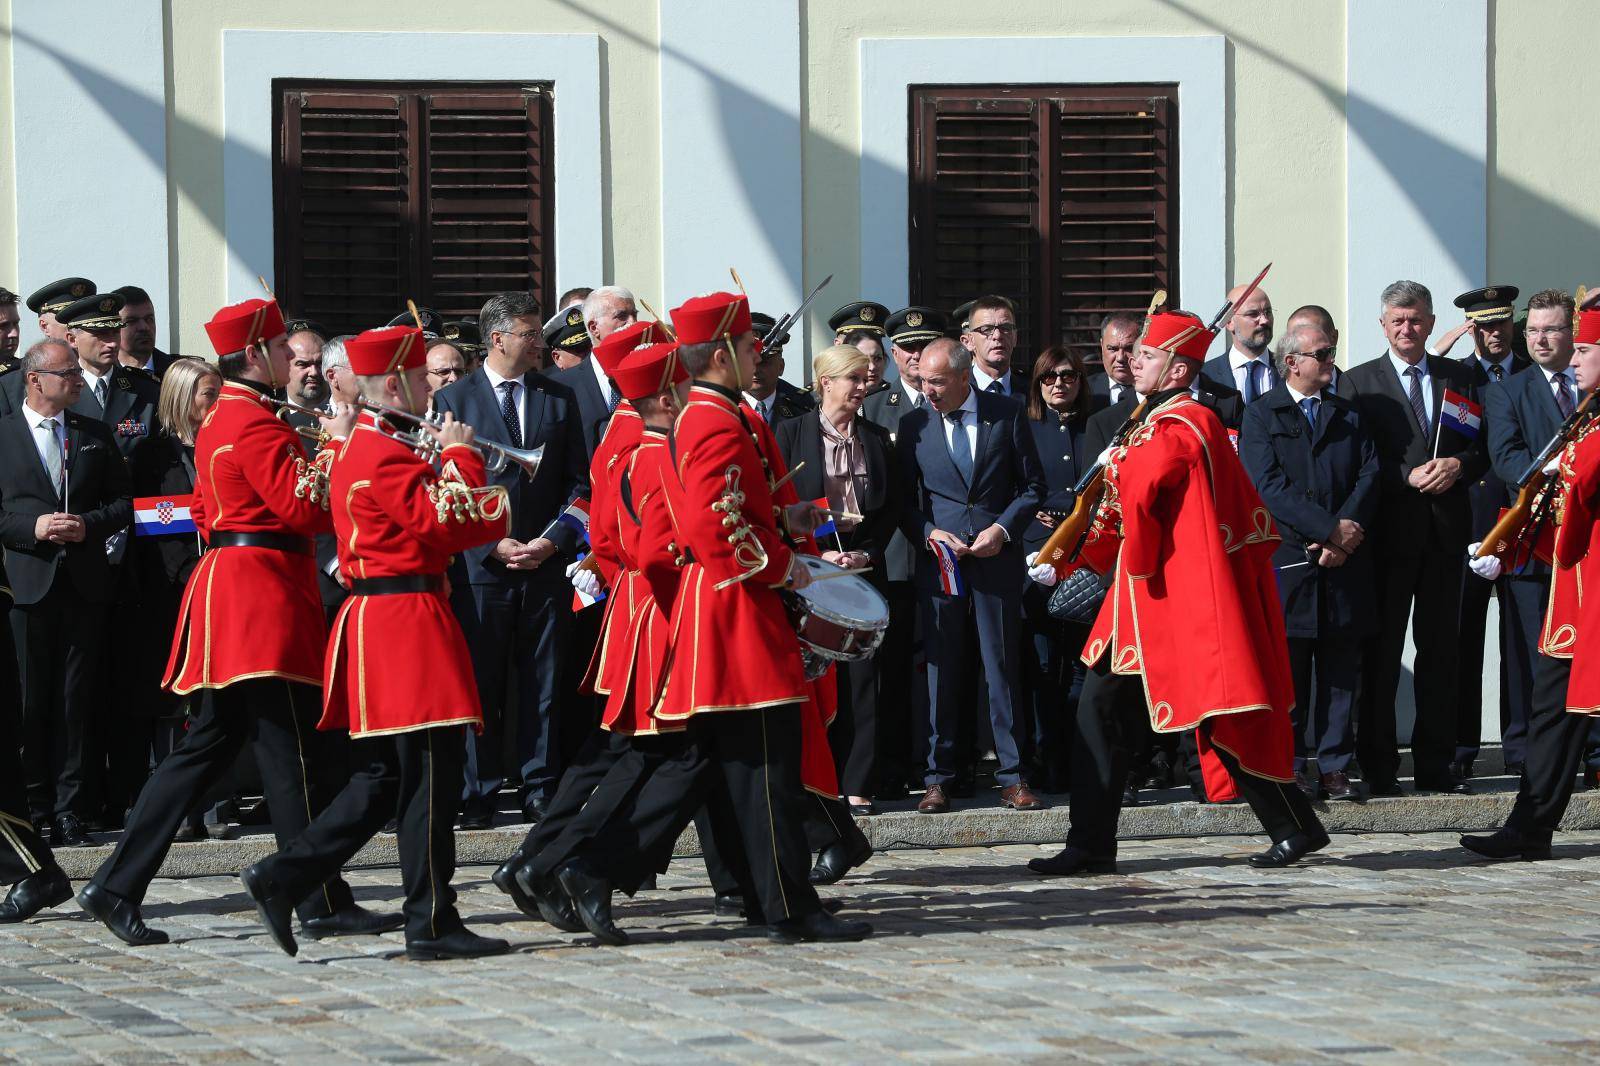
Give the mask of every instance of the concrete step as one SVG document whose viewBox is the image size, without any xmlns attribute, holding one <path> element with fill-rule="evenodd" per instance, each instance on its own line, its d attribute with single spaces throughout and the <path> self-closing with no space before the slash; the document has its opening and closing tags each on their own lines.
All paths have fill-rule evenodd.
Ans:
<svg viewBox="0 0 1600 1066">
<path fill-rule="evenodd" d="M 880 805 L 882 813 L 858 820 L 876 849 L 973 847 L 1006 844 L 1055 844 L 1064 840 L 1069 825 L 1066 796 L 1049 797 L 1053 805 L 1041 811 L 1021 812 L 999 808 L 992 795 L 958 802 L 949 814 L 917 815 L 913 801 Z M 1491 830 L 1502 825 L 1515 797 L 1516 783 L 1508 778 L 1474 779 L 1475 796 L 1411 795 L 1366 801 L 1317 804 L 1323 822 L 1331 833 L 1411 833 Z M 1202 805 L 1189 800 L 1186 789 L 1144 794 L 1155 800 L 1121 812 L 1120 833 L 1129 838 L 1241 835 L 1260 835 L 1261 827 L 1246 805 Z M 255 831 L 231 840 L 174 844 L 161 870 L 162 877 L 190 877 L 234 873 L 276 849 L 270 833 Z M 499 863 L 523 840 L 527 826 L 509 825 L 457 834 L 458 863 Z M 71 878 L 86 879 L 110 853 L 119 833 L 96 834 L 96 846 L 57 851 L 58 860 Z M 1600 830 L 1600 792 L 1576 792 L 1562 824 L 1568 830 Z M 383 833 L 361 850 L 349 864 L 358 867 L 395 865 L 398 861 L 395 835 Z M 674 850 L 680 857 L 700 854 L 695 829 L 690 825 Z"/>
</svg>

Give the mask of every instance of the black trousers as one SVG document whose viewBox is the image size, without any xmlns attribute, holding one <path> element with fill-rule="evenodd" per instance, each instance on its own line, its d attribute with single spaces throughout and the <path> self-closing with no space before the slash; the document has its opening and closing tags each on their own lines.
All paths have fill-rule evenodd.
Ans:
<svg viewBox="0 0 1600 1066">
<path fill-rule="evenodd" d="M 1540 655 L 1535 659 L 1531 711 L 1528 727 L 1525 766 L 1516 800 L 1505 826 L 1530 841 L 1548 843 L 1568 806 L 1594 718 L 1566 712 L 1567 689 L 1571 671 L 1571 660 Z"/>
<path fill-rule="evenodd" d="M 56 868 L 57 864 L 51 851 L 34 826 L 28 815 L 27 796 L 19 746 L 13 739 L 0 744 L 0 884 L 12 884 L 40 870 Z M 0 735 L 15 739 L 21 735 L 21 702 L 16 658 L 9 649 L 10 624 L 8 615 L 0 614 L 0 624 L 8 631 L 0 636 Z"/>
<path fill-rule="evenodd" d="M 875 756 L 876 770 L 875 789 L 891 796 L 904 795 L 904 783 L 914 774 L 920 779 L 927 749 L 927 713 L 918 713 L 918 703 L 926 704 L 926 684 L 916 673 L 914 664 L 919 613 L 915 584 L 910 581 L 890 581 L 883 588 L 890 605 L 890 621 L 880 646 L 869 661 L 878 675 L 878 691 L 875 709 Z"/>
<path fill-rule="evenodd" d="M 38 823 L 69 813 L 87 817 L 95 813 L 86 809 L 84 790 L 86 772 L 90 771 L 88 729 L 105 697 L 108 606 L 86 603 L 71 586 L 71 578 L 59 571 L 49 592 L 37 603 L 13 607 L 11 617 L 22 692 L 22 752 L 30 816 Z"/>
<path fill-rule="evenodd" d="M 838 711 L 828 730 L 829 742 L 833 752 L 843 795 L 870 798 L 876 786 L 878 676 L 874 658 L 838 663 L 835 668 L 838 691 Z"/>
<path fill-rule="evenodd" d="M 1398 776 L 1400 760 L 1395 703 L 1408 618 L 1416 650 L 1413 683 L 1416 714 L 1411 743 L 1416 778 L 1446 779 L 1456 750 L 1459 636 L 1463 561 L 1461 546 L 1440 545 L 1430 533 L 1425 535 L 1423 553 L 1384 554 L 1393 544 L 1379 544 L 1378 633 L 1364 654 L 1364 681 L 1358 710 L 1357 754 L 1366 781 L 1391 781 Z"/>
<path fill-rule="evenodd" d="M 393 816 L 397 818 L 398 851 L 405 894 L 406 940 L 435 939 L 463 929 L 451 883 L 455 870 L 454 822 L 459 807 L 464 753 L 460 726 L 441 726 L 351 741 L 351 754 L 359 768 L 329 804 L 288 845 L 259 864 L 267 880 L 297 899 L 338 876 L 340 869 Z"/>
<path fill-rule="evenodd" d="M 1525 763 L 1540 635 L 1550 593 L 1550 575 L 1534 575 L 1506 577 L 1501 583 L 1500 606 L 1504 623 L 1502 653 L 1506 690 L 1501 706 L 1500 718 L 1504 760 L 1508 763 Z M 1465 743 L 1458 750 L 1458 757 L 1469 762 L 1479 754 L 1476 743 L 1467 751 Z"/>
<path fill-rule="evenodd" d="M 286 848 L 328 804 L 346 778 L 344 738 L 315 730 L 321 708 L 319 689 L 277 679 L 251 679 L 216 690 L 201 705 L 179 745 L 162 761 L 136 802 L 117 847 L 92 880 L 111 893 L 139 904 L 170 848 L 177 827 L 234 764 L 236 755 L 247 741 L 252 742 L 278 845 Z M 325 916 L 353 904 L 348 884 L 333 875 L 319 888 L 309 890 L 296 909 L 303 919 Z"/>
<path fill-rule="evenodd" d="M 1319 774 L 1342 772 L 1348 767 L 1355 749 L 1355 705 L 1359 689 L 1361 661 L 1360 642 L 1354 639 L 1331 636 L 1308 638 L 1292 637 L 1287 641 L 1296 702 L 1291 714 L 1295 738 L 1295 770 L 1302 770 L 1310 759 L 1316 759 Z"/>
<path fill-rule="evenodd" d="M 1526 689 L 1513 695 L 1511 680 L 1513 661 L 1510 645 L 1517 637 L 1510 604 L 1510 578 L 1489 582 L 1468 571 L 1464 576 L 1461 599 L 1458 662 L 1460 680 L 1457 704 L 1455 760 L 1470 764 L 1477 756 L 1481 746 L 1483 690 L 1491 681 L 1483 675 L 1488 605 L 1493 598 L 1500 601 L 1497 641 L 1500 652 L 1500 666 L 1497 677 L 1502 723 L 1506 720 L 1512 701 L 1526 699 Z M 1526 710 L 1521 714 L 1524 731 Z"/>
<path fill-rule="evenodd" d="M 1115 857 L 1122 791 L 1126 783 L 1132 743 L 1140 737 L 1139 727 L 1149 721 L 1140 676 L 1112 674 L 1105 657 L 1088 672 L 1078 706 L 1079 735 L 1073 752 L 1069 831 L 1066 843 L 1098 857 Z M 1243 771 L 1230 754 L 1213 748 L 1272 840 L 1280 841 L 1300 832 L 1321 832 L 1321 826 L 1305 795 L 1293 785 L 1270 781 Z"/>
<path fill-rule="evenodd" d="M 631 753 L 631 737 L 594 728 L 563 775 L 544 817 L 529 830 L 519 850 L 536 875 L 547 876 L 576 853 L 585 840 L 600 830 L 626 800 L 635 785 L 626 774 L 612 772 Z"/>
<path fill-rule="evenodd" d="M 704 804 L 713 820 L 726 815 L 738 829 L 729 836 L 741 843 L 749 871 L 750 898 L 768 921 L 801 917 L 820 908 L 808 878 L 811 863 L 803 823 L 803 793 L 798 770 L 800 731 L 797 705 L 696 715 L 683 733 L 635 739 L 636 754 L 656 761 L 631 803 L 586 844 L 582 854 L 618 886 L 638 877 L 640 865 L 657 870 L 682 830 Z M 724 861 L 734 866 L 735 857 L 723 854 Z"/>
</svg>

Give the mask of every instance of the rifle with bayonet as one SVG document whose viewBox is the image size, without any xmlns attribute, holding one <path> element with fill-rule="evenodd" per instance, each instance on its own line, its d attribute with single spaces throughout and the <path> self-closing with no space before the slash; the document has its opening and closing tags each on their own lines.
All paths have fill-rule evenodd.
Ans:
<svg viewBox="0 0 1600 1066">
<path fill-rule="evenodd" d="M 1556 433 L 1530 463 L 1516 483 L 1516 497 L 1483 540 L 1475 554 L 1476 558 L 1497 557 L 1507 572 L 1527 563 L 1560 488 L 1545 471 L 1551 462 L 1596 414 L 1594 395 L 1591 391 L 1570 416 L 1565 419 Z"/>
</svg>

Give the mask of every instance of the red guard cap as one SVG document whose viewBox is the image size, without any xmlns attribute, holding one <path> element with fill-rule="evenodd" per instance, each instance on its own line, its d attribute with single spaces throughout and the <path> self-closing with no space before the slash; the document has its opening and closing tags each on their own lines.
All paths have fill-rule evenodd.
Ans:
<svg viewBox="0 0 1600 1066">
<path fill-rule="evenodd" d="M 345 349 L 352 372 L 359 376 L 377 376 L 421 366 L 425 363 L 426 349 L 423 332 L 414 326 L 391 326 L 366 331 L 347 340 Z"/>
<path fill-rule="evenodd" d="M 257 298 L 219 309 L 204 327 L 218 356 L 223 356 L 242 351 L 248 346 L 277 336 L 286 332 L 284 320 L 276 301 Z"/>
<path fill-rule="evenodd" d="M 1178 356 L 1202 361 L 1215 335 L 1215 331 L 1206 329 L 1204 322 L 1197 316 L 1187 311 L 1174 311 L 1154 314 L 1147 321 L 1146 331 L 1141 341 L 1143 346 L 1171 352 Z"/>
<path fill-rule="evenodd" d="M 679 344 L 674 342 L 640 344 L 609 372 L 622 397 L 634 401 L 653 396 L 689 379 L 690 375 L 678 357 Z"/>
<path fill-rule="evenodd" d="M 648 321 L 637 321 L 613 332 L 592 348 L 591 356 L 597 360 L 603 372 L 609 376 L 613 375 L 618 365 L 639 345 L 663 342 L 669 339 L 667 328 L 660 323 Z"/>
<path fill-rule="evenodd" d="M 719 292 L 694 297 L 671 311 L 670 317 L 680 344 L 706 343 L 727 337 L 734 338 L 752 330 L 750 310 L 747 297 L 741 294 Z"/>
<path fill-rule="evenodd" d="M 1578 311 L 1575 317 L 1574 344 L 1600 344 L 1600 310 Z"/>
</svg>

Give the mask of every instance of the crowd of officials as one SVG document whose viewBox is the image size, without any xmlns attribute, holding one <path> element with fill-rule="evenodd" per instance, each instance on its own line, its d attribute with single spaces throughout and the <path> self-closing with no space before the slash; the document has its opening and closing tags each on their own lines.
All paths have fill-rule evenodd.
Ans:
<svg viewBox="0 0 1600 1066">
<path fill-rule="evenodd" d="M 1433 295 L 1417 282 L 1397 281 L 1376 298 L 1387 351 L 1340 355 L 1338 327 L 1323 307 L 1303 306 L 1281 322 L 1261 289 L 1238 306 L 1192 393 L 1224 423 L 1282 538 L 1275 562 L 1295 679 L 1296 783 L 1312 798 L 1353 800 L 1402 793 L 1396 702 L 1408 623 L 1415 643 L 1412 773 L 1416 791 L 1468 792 L 1479 755 L 1483 684 L 1498 684 L 1505 768 L 1519 772 L 1549 571 L 1541 562 L 1487 581 L 1465 565 L 1532 458 L 1575 407 L 1571 294 L 1491 285 L 1455 298 L 1464 324 L 1436 339 Z M 789 384 L 782 343 L 763 350 L 745 401 L 773 430 L 802 500 L 823 500 L 841 516 L 819 541 L 829 561 L 863 568 L 890 605 L 890 625 L 875 656 L 838 669 L 839 711 L 830 736 L 844 798 L 858 816 L 917 792 L 923 813 L 977 793 L 990 766 L 1001 804 L 1031 810 L 1066 788 L 1086 627 L 1051 616 L 1051 588 L 1028 577 L 1034 555 L 1073 506 L 1072 488 L 1139 405 L 1131 370 L 1144 319 L 1109 315 L 1094 353 L 1059 345 L 1018 353 L 1018 308 L 1004 296 L 982 296 L 952 311 L 854 301 L 830 316 L 833 338 L 810 360 L 810 388 Z M 18 296 L 0 288 L 0 507 L 14 649 L 0 684 L 17 686 L 28 815 L 56 846 L 84 845 L 92 832 L 119 829 L 146 779 L 200 708 L 159 688 L 184 587 L 204 545 L 162 501 L 194 491 L 194 436 L 223 383 L 214 363 L 162 352 L 150 295 L 134 285 L 102 293 L 86 278 L 44 285 L 25 301 L 52 347 L 33 346 L 46 412 L 21 403 Z M 470 425 L 502 420 L 522 446 L 546 448 L 538 476 L 517 480 L 507 538 L 460 554 L 451 573 L 451 603 L 467 637 L 486 727 L 467 733 L 461 827 L 488 828 L 515 794 L 515 818 L 539 821 L 568 761 L 597 722 L 597 703 L 580 690 L 602 609 L 583 605 L 583 528 L 563 519 L 586 494 L 588 464 L 621 397 L 588 350 L 639 315 L 631 292 L 611 286 L 566 292 L 549 318 L 525 292 L 491 297 L 477 320 L 446 321 L 422 309 L 428 385 L 440 407 Z M 290 321 L 288 401 L 311 410 L 357 398 L 343 338 L 308 320 Z M 235 823 L 265 822 L 258 771 L 246 751 L 218 790 L 186 818 L 179 836 L 226 835 Z M 1123 803 L 1150 789 L 1185 786 L 1207 799 L 1189 735 L 1147 733 Z M 344 597 L 331 534 L 317 544 L 322 597 L 330 618 Z M 1489 598 L 1499 600 L 1499 677 L 1482 677 Z M 64 410 L 98 421 L 104 430 L 57 439 Z M 1600 773 L 1600 731 L 1586 753 L 1586 781 Z M 312 450 L 314 419 L 290 412 Z M 942 570 L 930 544 L 942 543 L 955 574 Z M 775 323 L 753 314 L 758 336 Z"/>
</svg>

